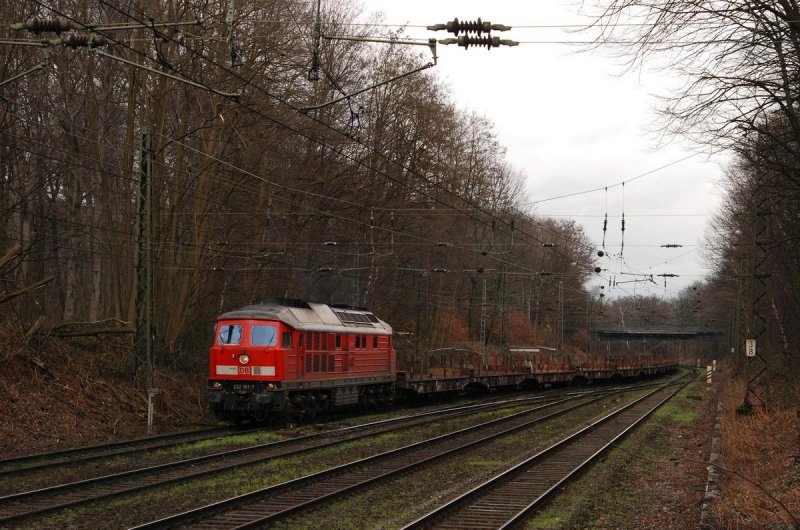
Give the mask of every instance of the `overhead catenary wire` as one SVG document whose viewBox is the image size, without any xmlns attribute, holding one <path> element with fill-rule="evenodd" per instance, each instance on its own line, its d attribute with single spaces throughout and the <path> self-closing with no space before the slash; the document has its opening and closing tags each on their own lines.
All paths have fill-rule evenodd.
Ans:
<svg viewBox="0 0 800 530">
<path fill-rule="evenodd" d="M 620 256 L 622 259 L 624 252 L 624 247 L 625 225 L 625 184 L 623 181 L 622 186 L 622 203 L 621 226 L 621 241 Z"/>
<path fill-rule="evenodd" d="M 126 240 L 134 234 L 130 232 L 118 229 L 97 227 L 91 224 L 78 222 L 73 220 L 69 224 L 72 226 L 77 226 L 93 230 L 106 231 L 128 236 Z M 252 271 L 254 268 L 248 268 L 234 269 L 224 267 L 220 268 L 209 264 L 209 265 L 201 269 L 197 267 L 178 267 L 184 270 L 227 270 L 231 271 L 235 270 Z M 218 248 L 217 252 L 225 251 L 230 257 L 239 257 L 243 258 L 252 257 L 250 253 L 241 253 L 233 252 L 230 246 L 225 246 L 225 248 Z M 189 247 L 189 250 L 205 250 L 205 247 L 177 242 L 168 242 L 166 243 L 180 247 Z M 26 214 L 51 220 L 55 220 L 55 218 L 38 214 L 28 212 Z M 305 270 L 313 273 L 313 269 L 295 268 L 291 270 Z M 530 276 L 532 272 L 518 273 L 526 276 Z M 266 267 L 271 270 L 275 269 L 279 270 L 284 268 Z M 506 262 L 507 265 L 520 265 L 509 262 Z M 167 266 L 167 268 L 174 269 L 178 266 Z M 69 237 L 68 235 L 61 235 L 65 239 Z M 105 254 L 101 252 L 94 251 L 96 253 Z M 428 244 L 434 244 L 431 240 Z M 410 236 L 415 237 L 412 233 Z M 299 203 L 294 204 L 299 205 Z"/>
<path fill-rule="evenodd" d="M 602 44 L 613 45 L 622 45 L 639 46 L 645 44 L 651 45 L 656 44 L 671 46 L 705 46 L 713 44 L 732 43 L 746 43 L 746 40 L 736 39 L 681 40 L 651 39 L 630 40 L 592 39 L 579 40 L 573 39 L 549 39 L 547 40 L 514 40 L 515 45 L 523 44 L 540 45 L 569 45 L 582 46 Z M 405 37 L 399 37 L 395 34 L 383 35 L 367 35 L 360 38 L 373 39 L 375 40 L 380 39 L 389 41 L 396 40 L 399 42 Z M 437 41 L 441 44 L 451 44 L 451 39 L 441 39 Z M 340 35 L 336 38 L 347 38 L 352 36 L 344 35 Z M 256 36 L 251 36 L 251 38 L 259 38 Z M 261 38 L 268 38 L 266 35 Z"/>
<path fill-rule="evenodd" d="M 492 218 L 494 224 L 494 219 L 504 223 L 508 222 L 499 218 L 495 215 L 490 212 L 485 211 L 484 209 L 477 205 L 475 205 L 471 202 L 456 194 L 449 190 L 450 189 L 443 188 L 437 182 L 433 182 L 434 187 L 436 187 L 473 207 Z M 371 148 L 367 146 L 355 139 L 350 135 L 341 131 L 330 125 L 315 118 L 312 119 L 318 123 L 320 123 L 338 133 L 343 134 L 349 138 L 353 139 L 365 147 L 369 148 L 373 152 L 386 159 L 391 163 L 397 163 L 390 158 L 391 157 L 387 158 L 386 155 Z M 295 110 L 300 110 L 302 113 L 302 109 L 299 109 L 291 104 L 278 98 L 261 87 L 255 85 L 249 80 L 243 79 L 248 85 L 253 86 L 262 92 L 277 100 Z M 408 170 L 409 172 L 430 183 L 430 180 L 412 170 L 411 170 L 403 165 L 403 169 Z M 225 69 L 225 67 L 212 60 L 210 62 L 223 69 L 233 74 L 242 79 L 240 76 L 234 72 L 230 72 L 230 70 Z M 378 172 L 378 173 L 391 179 L 392 178 L 382 172 Z M 561 238 L 564 235 L 556 233 L 557 237 Z M 452 208 L 452 205 L 449 205 L 442 203 L 444 206 Z M 477 219 L 473 217 L 477 222 L 482 222 L 481 220 Z M 534 236 L 534 239 L 541 242 L 538 238 Z M 525 234 L 526 236 L 530 237 L 530 234 Z M 634 180 L 641 177 L 636 177 L 632 180 Z M 435 198 L 434 198 L 438 202 L 442 202 Z M 544 230 L 549 230 L 546 226 Z M 179 43 L 185 47 L 187 47 L 183 44 Z M 107 3 L 103 0 L 100 0 L 105 3 Z M 355 162 L 360 163 L 359 160 Z M 194 51 L 189 49 L 195 53 Z"/>
<path fill-rule="evenodd" d="M 463 199 L 463 198 L 462 197 L 462 199 Z"/>
<path fill-rule="evenodd" d="M 313 142 L 327 145 L 327 147 L 355 163 L 373 171 L 405 187 L 409 187 L 408 184 L 393 177 L 385 172 L 373 167 L 345 152 L 327 144 L 318 138 L 312 137 L 300 130 L 261 112 L 256 111 L 260 116 Z M 298 112 L 304 114 L 301 109 L 285 101 L 247 79 L 243 78 L 239 73 L 231 70 L 171 37 L 154 28 L 153 31 L 162 38 L 175 42 L 197 56 L 206 60 L 268 96 Z M 415 176 L 459 200 L 483 214 L 506 225 L 508 222 L 435 182 L 423 176 L 402 164 L 398 164 Z M 373 152 L 390 163 L 397 164 L 396 160 L 326 123 L 316 118 L 308 116 L 315 121 L 337 133 L 342 134 Z M 138 22 L 143 22 L 128 13 L 124 13 L 116 6 L 104 0 L 100 0 L 105 5 Z M 411 188 L 416 192 L 428 197 L 446 207 L 454 208 L 454 207 L 418 189 Z M 45 5 L 38 0 L 33 1 L 39 5 L 71 20 L 75 20 L 56 9 Z M 160 63 L 146 54 L 126 46 L 128 49 L 154 62 Z M 488 223 L 466 212 L 475 221 L 484 224 Z M 110 41 L 125 46 L 114 37 L 106 36 Z M 528 237 L 538 240 L 539 239 L 526 233 Z M 223 97 L 227 97 L 223 94 L 217 94 Z"/>
<path fill-rule="evenodd" d="M 585 190 L 532 201 L 524 204 L 530 205 L 534 205 L 576 196 L 607 190 L 611 188 L 622 186 L 626 183 L 630 183 L 682 162 L 700 155 L 702 153 L 696 152 L 672 161 L 668 163 L 630 178 L 611 184 L 600 187 Z"/>
<path fill-rule="evenodd" d="M 546 200 L 552 200 L 550 199 L 545 199 L 541 201 L 535 201 L 534 204 L 540 202 L 544 202 Z M 634 180 L 640 177 L 633 177 L 635 178 L 629 180 Z"/>
<path fill-rule="evenodd" d="M 330 212 L 324 211 L 318 211 L 314 212 L 311 212 L 317 215 L 321 215 L 340 218 L 340 219 L 344 219 L 352 222 L 353 220 L 342 218 L 344 217 L 334 215 Z M 76 153 L 67 152 L 67 151 L 59 148 L 55 148 L 69 155 L 77 155 Z M 464 247 L 468 247 L 471 245 L 457 244 L 452 246 L 464 248 Z M 433 241 L 428 241 L 428 245 L 439 245 L 439 242 L 434 243 Z M 49 156 L 42 153 L 36 153 L 29 150 L 31 152 L 40 156 Z M 247 257 L 247 255 L 239 253 L 237 257 Z M 89 228 L 92 225 L 84 224 L 82 226 Z M 229 213 L 237 213 L 235 212 L 218 212 L 222 214 Z M 71 164 L 71 162 L 67 161 L 60 161 L 63 163 Z M 354 205 L 363 207 L 363 205 L 354 203 Z M 84 138 L 84 140 L 89 141 L 94 141 L 90 139 Z M 223 182 L 223 179 L 216 179 L 220 182 Z M 412 234 L 402 234 L 404 235 L 410 235 L 413 237 L 415 236 Z M 415 243 L 407 243 L 410 244 L 419 244 L 419 242 Z M 197 215 L 194 211 L 191 215 Z M 329 197 L 323 196 L 322 197 L 327 199 Z M 393 236 L 396 231 L 392 231 Z M 232 248 L 229 245 L 227 248 L 228 249 Z M 113 175 L 113 173 L 109 173 L 105 172 L 108 174 Z M 299 205 L 299 203 L 294 203 L 295 205 Z M 399 235 L 403 232 L 397 232 Z M 80 157 L 84 155 L 78 155 Z M 524 274 L 530 274 L 529 272 Z M 16 136 L 15 134 L 11 136 Z M 99 162 L 101 161 L 96 161 Z M 79 166 L 82 167 L 84 166 Z M 240 168 L 235 168 L 238 169 Z M 283 199 L 278 199 L 281 200 Z M 205 215 L 207 214 L 202 214 Z M 180 243 L 175 243 L 178 244 Z"/>
<path fill-rule="evenodd" d="M 602 234 L 603 232 L 602 239 L 602 243 L 601 245 L 604 251 L 606 250 L 605 243 L 607 231 L 608 217 L 608 190 L 609 189 L 605 188 L 605 211 L 604 216 Z"/>
</svg>

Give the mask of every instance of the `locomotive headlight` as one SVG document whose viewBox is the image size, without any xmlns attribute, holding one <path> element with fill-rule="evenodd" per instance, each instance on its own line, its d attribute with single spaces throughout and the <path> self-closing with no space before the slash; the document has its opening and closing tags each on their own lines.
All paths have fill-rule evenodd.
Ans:
<svg viewBox="0 0 800 530">
<path fill-rule="evenodd" d="M 249 363 L 250 359 L 249 355 L 245 354 L 241 354 L 240 356 L 239 354 L 239 363 L 243 365 L 245 365 Z"/>
</svg>

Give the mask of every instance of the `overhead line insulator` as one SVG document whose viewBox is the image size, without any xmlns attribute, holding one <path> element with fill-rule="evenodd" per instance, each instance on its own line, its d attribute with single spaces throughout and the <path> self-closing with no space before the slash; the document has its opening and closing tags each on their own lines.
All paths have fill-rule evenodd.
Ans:
<svg viewBox="0 0 800 530">
<path fill-rule="evenodd" d="M 35 18 L 27 22 L 19 23 L 10 25 L 10 28 L 16 30 L 27 30 L 37 34 L 47 32 L 52 32 L 58 34 L 74 29 L 74 27 L 69 21 L 58 18 Z"/>
<path fill-rule="evenodd" d="M 466 49 L 471 46 L 484 47 L 488 49 L 500 47 L 501 45 L 508 46 L 517 46 L 520 42 L 490 36 L 482 37 L 478 37 L 467 35 L 462 35 L 457 38 L 442 39 L 437 42 L 446 45 L 455 44 Z"/>
<path fill-rule="evenodd" d="M 427 26 L 428 31 L 436 31 L 445 30 L 457 36 L 461 33 L 475 33 L 479 35 L 483 33 L 488 33 L 493 30 L 500 31 L 508 31 L 512 27 L 500 24 L 492 24 L 488 21 L 483 21 L 479 18 L 475 21 L 460 21 L 456 18 L 444 24 L 439 24 Z"/>
<path fill-rule="evenodd" d="M 81 34 L 71 34 L 63 42 L 65 46 L 75 49 L 75 48 L 84 47 L 91 49 L 107 45 L 108 41 L 100 36 L 92 34 L 87 35 Z"/>
</svg>

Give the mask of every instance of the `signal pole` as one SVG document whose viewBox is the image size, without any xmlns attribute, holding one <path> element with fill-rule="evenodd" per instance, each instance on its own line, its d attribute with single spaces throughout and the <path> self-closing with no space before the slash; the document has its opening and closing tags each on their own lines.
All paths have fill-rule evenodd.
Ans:
<svg viewBox="0 0 800 530">
<path fill-rule="evenodd" d="M 772 348 L 768 317 L 769 311 L 767 279 L 771 276 L 768 272 L 767 252 L 770 242 L 770 219 L 769 202 L 763 186 L 763 177 L 759 177 L 756 190 L 755 221 L 753 229 L 753 243 L 752 266 L 750 281 L 751 286 L 751 312 L 748 328 L 747 344 L 752 348 L 746 348 L 746 356 L 748 357 L 747 386 L 743 403 L 739 410 L 748 415 L 753 407 L 749 397 L 754 396 L 764 406 L 769 399 L 768 370 L 767 353 L 761 354 Z M 759 394 L 757 388 L 758 382 L 763 379 L 764 395 Z"/>
<path fill-rule="evenodd" d="M 481 372 L 485 363 L 486 330 L 486 319 L 487 297 L 487 286 L 486 279 L 483 279 L 482 290 L 481 316 L 480 327 L 481 365 Z"/>
<path fill-rule="evenodd" d="M 144 126 L 141 131 L 140 174 L 138 196 L 137 200 L 134 291 L 135 295 L 135 310 L 134 361 L 134 380 L 138 369 L 143 363 L 145 374 L 145 385 L 148 395 L 148 434 L 152 431 L 153 419 L 153 399 L 159 390 L 154 387 L 153 337 L 154 332 L 153 317 L 153 306 L 154 252 L 153 245 L 154 239 L 152 185 L 154 152 L 151 126 Z"/>
<path fill-rule="evenodd" d="M 559 304 L 559 334 L 558 338 L 559 346 L 559 352 L 563 354 L 564 340 L 564 311 L 563 284 L 563 280 L 560 280 L 558 288 Z"/>
</svg>

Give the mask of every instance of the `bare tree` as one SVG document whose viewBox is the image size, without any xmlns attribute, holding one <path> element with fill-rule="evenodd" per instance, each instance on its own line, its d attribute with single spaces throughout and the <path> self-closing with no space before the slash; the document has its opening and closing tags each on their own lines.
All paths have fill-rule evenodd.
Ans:
<svg viewBox="0 0 800 530">
<path fill-rule="evenodd" d="M 687 135 L 702 143 L 709 143 L 718 147 L 731 147 L 744 137 L 763 130 L 764 118 L 771 114 L 779 114 L 785 119 L 793 136 L 800 134 L 797 102 L 800 89 L 800 23 L 798 5 L 794 0 L 763 1 L 757 0 L 611 0 L 600 3 L 601 13 L 592 29 L 600 32 L 596 44 L 613 46 L 635 66 L 649 64 L 668 68 L 685 79 L 684 85 L 665 97 L 662 111 L 671 132 Z"/>
</svg>

